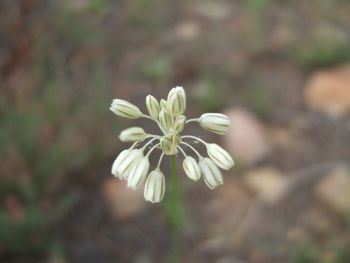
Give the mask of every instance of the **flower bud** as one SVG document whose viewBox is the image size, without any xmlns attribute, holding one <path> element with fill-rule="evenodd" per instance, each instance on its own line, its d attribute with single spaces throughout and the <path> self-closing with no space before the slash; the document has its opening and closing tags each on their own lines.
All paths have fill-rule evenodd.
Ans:
<svg viewBox="0 0 350 263">
<path fill-rule="evenodd" d="M 120 140 L 124 142 L 134 142 L 138 141 L 139 142 L 144 141 L 147 136 L 147 135 L 143 129 L 144 128 L 136 127 L 131 127 L 122 131 L 119 136 Z"/>
<path fill-rule="evenodd" d="M 129 150 L 129 152 L 125 159 L 121 162 L 116 171 L 120 179 L 127 179 L 134 165 L 135 165 L 140 161 L 143 156 L 142 152 L 138 149 L 132 149 L 134 150 Z"/>
<path fill-rule="evenodd" d="M 187 176 L 191 179 L 195 181 L 197 181 L 200 179 L 201 175 L 201 171 L 199 166 L 197 162 L 193 157 L 189 156 L 186 156 L 183 162 L 183 168 Z"/>
<path fill-rule="evenodd" d="M 127 187 L 134 189 L 134 190 L 139 188 L 141 186 L 145 179 L 147 175 L 149 169 L 150 163 L 147 157 L 143 157 L 136 165 L 134 165 L 128 177 Z"/>
<path fill-rule="evenodd" d="M 163 173 L 159 170 L 153 170 L 149 175 L 146 182 L 144 190 L 144 197 L 146 201 L 149 201 L 153 203 L 156 203 L 161 201 L 164 195 L 165 189 L 165 179 Z"/>
<path fill-rule="evenodd" d="M 171 89 L 168 95 L 167 101 L 168 103 L 169 110 L 170 110 L 176 115 L 183 114 L 186 108 L 186 96 L 185 92 L 183 88 L 179 86 L 176 87 Z"/>
<path fill-rule="evenodd" d="M 157 119 L 160 111 L 160 106 L 156 98 L 151 95 L 148 95 L 146 98 L 146 107 L 149 114 L 152 118 L 153 119 Z"/>
<path fill-rule="evenodd" d="M 204 158 L 199 161 L 199 165 L 202 172 L 204 181 L 209 188 L 213 189 L 222 184 L 223 184 L 223 180 L 222 175 L 219 169 L 211 159 L 207 158 Z"/>
<path fill-rule="evenodd" d="M 164 136 L 161 138 L 160 143 L 162 150 L 166 155 L 175 155 L 177 152 L 177 146 L 180 142 L 180 138 L 178 135 L 174 134 L 169 134 L 171 135 Z"/>
<path fill-rule="evenodd" d="M 224 134 L 228 131 L 230 124 L 230 122 L 227 116 L 223 114 L 217 113 L 205 113 L 204 115 L 203 113 L 199 119 L 199 122 L 202 128 L 203 128 L 214 133 L 220 134 Z"/>
<path fill-rule="evenodd" d="M 159 121 L 162 127 L 167 131 L 168 131 L 173 127 L 173 123 L 174 121 L 173 117 L 167 110 L 163 109 L 162 109 L 159 114 Z"/>
<path fill-rule="evenodd" d="M 111 172 L 116 178 L 118 175 L 117 170 L 122 162 L 123 162 L 128 155 L 130 151 L 131 150 L 128 149 L 124 150 L 118 155 L 113 163 L 111 171 Z"/>
<path fill-rule="evenodd" d="M 127 118 L 134 119 L 141 117 L 143 114 L 138 107 L 131 103 L 127 101 L 119 99 L 114 99 L 111 105 L 110 110 L 116 114 L 116 115 Z"/>
<path fill-rule="evenodd" d="M 168 104 L 166 100 L 162 99 L 160 101 L 160 109 L 163 109 L 168 110 Z"/>
<path fill-rule="evenodd" d="M 209 156 L 214 162 L 216 165 L 225 170 L 228 170 L 234 166 L 234 162 L 231 156 L 228 152 L 218 145 L 214 143 L 210 143 L 212 144 L 207 144 L 207 152 Z"/>
<path fill-rule="evenodd" d="M 177 119 L 175 123 L 175 129 L 177 132 L 181 132 L 184 128 L 186 123 L 186 117 L 184 115 L 180 115 Z"/>
</svg>

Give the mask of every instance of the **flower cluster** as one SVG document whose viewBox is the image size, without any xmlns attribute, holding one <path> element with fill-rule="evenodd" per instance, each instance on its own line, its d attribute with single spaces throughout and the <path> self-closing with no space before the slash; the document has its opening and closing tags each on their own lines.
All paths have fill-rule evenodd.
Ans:
<svg viewBox="0 0 350 263">
<path fill-rule="evenodd" d="M 187 176 L 192 180 L 197 181 L 203 176 L 203 180 L 210 189 L 213 189 L 224 182 L 220 169 L 228 170 L 234 165 L 234 161 L 228 152 L 218 145 L 214 143 L 208 143 L 197 137 L 190 135 L 179 135 L 187 123 L 192 122 L 198 122 L 202 128 L 217 134 L 225 134 L 229 128 L 230 122 L 226 115 L 218 113 L 206 113 L 197 118 L 187 120 L 184 114 L 186 107 L 186 95 L 183 87 L 176 87 L 171 89 L 166 100 L 162 99 L 159 101 L 151 95 L 146 96 L 146 107 L 149 114 L 144 114 L 138 107 L 124 100 L 114 99 L 111 105 L 110 110 L 119 116 L 132 119 L 141 118 L 147 118 L 156 121 L 163 135 L 155 135 L 146 133 L 142 127 L 132 127 L 122 131 L 119 137 L 121 141 L 128 142 L 134 142 L 130 148 L 122 151 L 115 160 L 112 167 L 112 174 L 117 177 L 123 180 L 127 180 L 127 187 L 134 189 L 139 189 L 146 179 L 144 190 L 144 199 L 153 203 L 160 202 L 164 196 L 165 188 L 165 179 L 163 174 L 160 169 L 160 165 L 164 155 L 176 155 L 179 151 L 184 155 L 183 168 Z M 155 169 L 149 173 L 150 166 L 149 157 L 156 148 L 161 149 L 162 152 L 157 165 Z M 195 140 L 205 145 L 209 157 L 204 157 L 186 140 Z M 182 146 L 185 146 L 192 150 L 198 157 L 198 161 L 194 158 L 186 153 Z M 143 146 L 137 149 L 137 145 L 144 142 Z"/>
</svg>

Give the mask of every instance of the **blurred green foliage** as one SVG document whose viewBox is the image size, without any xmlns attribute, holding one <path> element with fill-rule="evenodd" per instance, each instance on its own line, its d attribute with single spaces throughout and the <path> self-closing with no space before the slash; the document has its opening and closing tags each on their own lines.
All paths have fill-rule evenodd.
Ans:
<svg viewBox="0 0 350 263">
<path fill-rule="evenodd" d="M 107 13 L 109 9 L 111 4 L 110 0 L 90 0 L 90 7 L 89 5 L 90 10 L 91 10 L 96 13 L 99 14 L 103 15 Z"/>
<path fill-rule="evenodd" d="M 72 205 L 75 197 L 71 194 L 59 198 L 55 197 L 56 184 L 65 169 L 68 169 L 72 153 L 67 140 L 67 128 L 64 124 L 63 114 L 58 114 L 60 102 L 57 96 L 52 96 L 52 88 L 47 88 L 40 94 L 36 94 L 23 98 L 17 97 L 14 102 L 2 89 L 1 97 L 3 98 L 0 115 L 2 126 L 0 130 L 0 157 L 1 161 L 0 170 L 0 200 L 4 205 L 0 210 L 0 246 L 4 254 L 36 253 L 44 251 L 50 244 L 49 235 L 51 226 Z"/>
<path fill-rule="evenodd" d="M 0 131 L 0 202 L 4 204 L 4 208 L 0 208 L 0 243 L 1 253 L 10 255 L 33 254 L 45 254 L 53 242 L 51 232 L 54 225 L 72 206 L 77 196 L 73 193 L 65 193 L 63 186 L 64 179 L 67 172 L 99 158 L 104 154 L 106 144 L 95 139 L 101 136 L 101 131 L 97 130 L 90 125 L 91 119 L 104 119 L 106 112 L 105 107 L 106 103 L 103 89 L 97 89 L 90 92 L 95 102 L 88 105 L 89 111 L 84 106 L 77 104 L 76 98 L 68 102 L 61 92 L 64 92 L 63 84 L 56 83 L 46 84 L 40 93 L 36 90 L 28 96 L 11 101 L 8 95 L 0 94 L 2 99 L 0 115 L 2 127 Z M 95 87 L 101 87 L 104 79 L 100 74 L 92 83 L 101 83 Z M 80 133 L 84 134 L 86 141 L 94 141 L 88 147 L 80 138 Z"/>
<path fill-rule="evenodd" d="M 249 88 L 245 89 L 242 95 L 242 101 L 243 101 L 252 108 L 262 117 L 267 117 L 271 113 L 272 107 L 272 103 L 270 94 L 266 91 L 266 88 L 256 85 L 251 88 Z"/>
<path fill-rule="evenodd" d="M 291 257 L 290 262 L 295 263 L 346 263 L 350 262 L 350 253 L 349 249 L 350 245 L 350 241 L 345 242 L 347 243 L 342 244 L 338 244 L 331 246 L 326 249 L 323 249 L 316 247 L 315 243 L 311 242 L 300 245 L 292 254 Z"/>
<path fill-rule="evenodd" d="M 153 25 L 154 25 L 154 20 L 157 17 L 153 15 L 155 10 L 156 10 L 156 1 L 148 0 L 140 0 L 138 1 L 133 1 L 130 5 L 130 9 L 128 13 L 128 24 L 133 27 L 138 27 L 147 28 Z"/>
<path fill-rule="evenodd" d="M 87 165 L 93 165 L 100 160 L 105 160 L 106 151 L 111 151 L 111 146 L 108 142 L 107 128 L 96 129 L 91 120 L 98 120 L 105 124 L 110 115 L 107 108 L 111 96 L 107 92 L 106 64 L 103 54 L 96 53 L 94 60 L 90 60 L 88 47 L 101 45 L 104 33 L 91 34 L 91 25 L 80 20 L 78 14 L 58 7 L 46 10 L 53 18 L 48 24 L 38 20 L 32 21 L 36 34 L 33 40 L 29 40 L 31 57 L 30 66 L 23 71 L 29 73 L 16 76 L 16 86 L 5 80 L 0 85 L 0 219 L 0 258 L 35 256 L 39 258 L 46 257 L 52 262 L 64 262 L 65 253 L 59 242 L 53 235 L 57 223 L 75 203 L 78 197 L 75 193 L 66 189 L 66 180 L 68 173 Z M 87 80 L 79 79 L 87 83 L 82 87 L 75 86 L 75 80 L 69 76 L 76 65 L 73 59 L 78 56 L 81 60 L 80 66 L 91 71 Z M 105 11 L 109 1 L 93 0 L 90 7 L 99 13 Z M 51 32 L 46 26 L 56 29 Z M 1 32 L 5 35 L 10 32 Z M 20 61 L 15 63 L 26 63 Z M 64 39 L 64 43 L 59 42 Z"/>
<path fill-rule="evenodd" d="M 226 104 L 231 102 L 231 98 L 227 99 L 224 95 L 223 91 L 232 86 L 232 74 L 225 63 L 221 65 L 206 65 L 198 69 L 198 78 L 199 82 L 196 84 L 194 97 L 197 102 L 201 108 L 201 110 L 205 112 L 216 111 L 221 111 Z"/>
<path fill-rule="evenodd" d="M 148 56 L 145 58 L 142 64 L 141 71 L 142 76 L 147 79 L 155 83 L 158 83 L 165 80 L 168 76 L 171 70 L 172 63 L 172 59 L 168 55 L 162 54 L 153 54 L 155 55 Z"/>
<path fill-rule="evenodd" d="M 294 251 L 291 253 L 289 262 L 294 263 L 346 263 L 350 262 L 350 222 L 349 217 L 345 225 L 343 233 L 333 233 L 330 229 L 330 232 L 324 233 L 322 238 L 317 238 L 316 235 L 303 235 L 301 239 L 295 247 Z"/>
<path fill-rule="evenodd" d="M 248 1 L 247 2 L 247 6 L 248 10 L 253 11 L 259 11 L 264 8 L 268 6 L 274 0 L 250 0 Z"/>
<path fill-rule="evenodd" d="M 213 81 L 209 79 L 203 79 L 198 85 L 199 87 L 197 93 L 198 94 L 196 97 L 197 101 L 204 111 L 215 111 L 221 108 L 222 106 L 221 100 L 219 99 L 219 95 Z"/>
<path fill-rule="evenodd" d="M 291 52 L 291 57 L 302 65 L 310 67 L 325 67 L 335 65 L 341 63 L 350 61 L 350 46 L 345 44 L 332 41 L 316 41 L 308 43 L 297 45 Z"/>
</svg>

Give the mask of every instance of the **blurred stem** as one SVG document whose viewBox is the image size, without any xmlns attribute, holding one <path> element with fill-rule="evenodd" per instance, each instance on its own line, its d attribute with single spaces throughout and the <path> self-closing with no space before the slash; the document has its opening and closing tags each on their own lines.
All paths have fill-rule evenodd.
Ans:
<svg viewBox="0 0 350 263">
<path fill-rule="evenodd" d="M 178 183 L 177 169 L 176 160 L 176 155 L 172 155 L 170 158 L 171 177 L 170 190 L 170 194 L 168 199 L 166 203 L 166 211 L 171 229 L 172 241 L 172 251 L 171 262 L 179 262 L 180 252 L 180 237 L 183 229 L 185 218 L 184 208 Z"/>
</svg>

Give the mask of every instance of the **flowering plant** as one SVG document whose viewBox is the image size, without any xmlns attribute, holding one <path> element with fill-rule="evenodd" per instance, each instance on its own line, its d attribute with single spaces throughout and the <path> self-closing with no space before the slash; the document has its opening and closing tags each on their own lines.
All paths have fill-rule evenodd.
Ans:
<svg viewBox="0 0 350 263">
<path fill-rule="evenodd" d="M 186 124 L 192 122 L 198 122 L 202 128 L 217 134 L 225 134 L 228 130 L 230 123 L 226 115 L 218 113 L 206 113 L 197 118 L 187 120 L 184 114 L 186 107 L 186 95 L 183 88 L 178 86 L 171 89 L 166 100 L 162 99 L 159 101 L 151 95 L 146 96 L 146 107 L 149 115 L 143 113 L 138 107 L 127 101 L 118 99 L 114 99 L 109 109 L 119 116 L 132 119 L 143 118 L 151 119 L 157 123 L 163 135 L 155 135 L 146 133 L 142 127 L 133 127 L 126 129 L 121 132 L 119 137 L 121 141 L 128 142 L 134 142 L 132 146 L 128 149 L 123 150 L 116 158 L 112 166 L 112 174 L 117 177 L 123 180 L 127 180 L 127 187 L 134 189 L 139 189 L 146 179 L 144 190 L 144 196 L 145 200 L 154 203 L 160 202 L 164 196 L 165 188 L 165 179 L 160 167 L 164 155 L 170 155 L 175 157 L 179 151 L 184 155 L 183 168 L 187 176 L 194 181 L 198 181 L 202 176 L 204 181 L 209 188 L 213 189 L 223 183 L 223 179 L 220 169 L 228 170 L 234 165 L 234 161 L 228 152 L 218 145 L 214 143 L 208 143 L 198 137 L 190 135 L 180 135 Z M 149 160 L 149 156 L 156 148 L 162 151 L 159 160 L 155 169 L 149 173 L 150 164 Z M 205 145 L 209 157 L 204 157 L 187 141 L 188 139 L 195 140 Z M 182 146 L 183 144 L 194 152 L 198 156 L 198 161 L 194 158 L 186 153 Z M 139 144 L 144 143 L 142 147 L 136 148 Z M 145 153 L 149 146 L 153 146 Z"/>
</svg>

